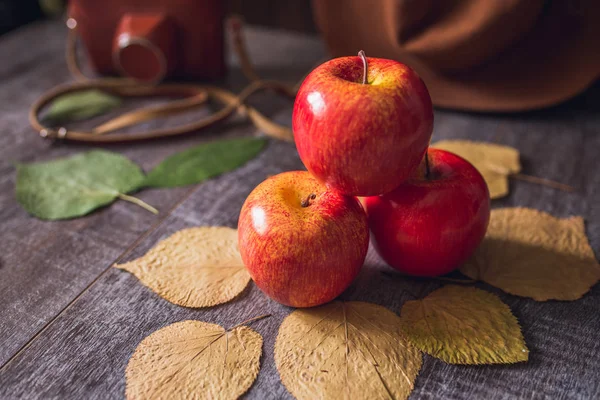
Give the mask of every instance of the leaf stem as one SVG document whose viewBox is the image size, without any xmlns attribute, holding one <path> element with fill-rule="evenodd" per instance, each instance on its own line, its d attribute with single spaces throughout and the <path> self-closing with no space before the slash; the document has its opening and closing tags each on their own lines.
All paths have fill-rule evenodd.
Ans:
<svg viewBox="0 0 600 400">
<path fill-rule="evenodd" d="M 147 210 L 156 215 L 160 212 L 155 208 L 141 200 L 135 197 L 120 193 L 119 192 L 118 197 L 118 198 L 123 199 L 122 200 L 130 202 L 139 206 Z"/>
<path fill-rule="evenodd" d="M 509 175 L 516 179 L 528 182 L 542 185 L 569 192 L 574 192 L 577 190 L 572 186 L 554 181 L 547 179 L 529 175 L 518 173 L 514 174 Z"/>
<path fill-rule="evenodd" d="M 251 318 L 240 323 L 236 325 L 229 329 L 229 331 L 231 331 L 236 328 L 259 320 L 270 317 L 272 315 L 270 314 L 266 314 L 264 315 L 263 315 Z"/>
</svg>

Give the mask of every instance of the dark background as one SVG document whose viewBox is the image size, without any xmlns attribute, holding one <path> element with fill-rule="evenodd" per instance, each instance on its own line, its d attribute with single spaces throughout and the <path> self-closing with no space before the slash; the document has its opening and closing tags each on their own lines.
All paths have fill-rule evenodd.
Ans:
<svg viewBox="0 0 600 400">
<path fill-rule="evenodd" d="M 44 16 L 39 3 L 37 0 L 0 0 L 0 34 L 3 34 L 22 25 L 40 18 Z"/>
</svg>

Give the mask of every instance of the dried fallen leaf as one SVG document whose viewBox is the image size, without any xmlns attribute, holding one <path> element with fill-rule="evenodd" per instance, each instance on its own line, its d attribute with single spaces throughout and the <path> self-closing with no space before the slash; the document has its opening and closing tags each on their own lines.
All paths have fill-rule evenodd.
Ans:
<svg viewBox="0 0 600 400">
<path fill-rule="evenodd" d="M 557 218 L 543 212 L 526 208 L 505 208 L 492 211 L 488 230 L 484 240 L 471 259 L 461 267 L 461 272 L 470 277 L 493 285 L 511 294 L 532 298 L 538 301 L 555 300 L 575 300 L 581 298 L 600 278 L 600 268 L 585 234 L 584 223 L 582 217 Z"/>
<path fill-rule="evenodd" d="M 189 320 L 172 324 L 153 333 L 144 339 L 137 347 L 127 366 L 126 373 L 126 399 L 148 399 L 153 398 L 176 399 L 237 399 L 251 387 L 259 372 L 263 341 L 261 335 L 248 327 L 240 326 L 228 331 L 217 325 L 199 321 Z"/>
<path fill-rule="evenodd" d="M 514 148 L 497 144 L 464 140 L 443 140 L 432 144 L 432 147 L 449 151 L 462 157 L 471 163 L 483 176 L 488 186 L 492 200 L 506 196 L 509 192 L 508 179 L 509 175 L 520 173 L 521 167 L 519 160 L 519 152 Z"/>
<path fill-rule="evenodd" d="M 455 364 L 500 364 L 527 361 L 529 353 L 524 340 L 517 320 L 513 315 L 509 307 L 493 294 L 476 288 L 453 285 L 449 285 L 435 291 L 423 299 L 405 302 L 401 312 L 402 326 L 412 343 L 421 350 L 448 363 Z"/>
<path fill-rule="evenodd" d="M 414 382 L 422 363 L 421 353 L 410 345 L 401 329 L 401 319 L 385 308 L 374 304 L 359 302 L 334 302 L 317 308 L 296 310 L 285 319 L 280 327 L 275 346 L 275 361 L 283 384 L 298 399 L 381 398 L 406 399 L 412 390 Z"/>
<path fill-rule="evenodd" d="M 196 227 L 182 230 L 160 242 L 141 258 L 114 267 L 131 272 L 145 285 L 170 302 L 187 307 L 205 307 L 212 306 L 230 301 L 244 290 L 251 278 L 245 268 L 237 247 L 237 230 L 225 227 Z"/>
</svg>

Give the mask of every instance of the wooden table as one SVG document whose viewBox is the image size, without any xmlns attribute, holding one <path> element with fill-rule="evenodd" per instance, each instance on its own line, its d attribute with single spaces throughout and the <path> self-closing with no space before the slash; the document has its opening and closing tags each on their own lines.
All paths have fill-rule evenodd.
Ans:
<svg viewBox="0 0 600 400">
<path fill-rule="evenodd" d="M 157 217 L 127 202 L 118 202 L 81 219 L 49 223 L 30 217 L 14 200 L 15 162 L 42 161 L 89 150 L 81 144 L 44 142 L 29 127 L 26 116 L 29 105 L 44 91 L 70 79 L 63 58 L 65 30 L 60 23 L 48 22 L 30 26 L 0 38 L 0 292 L 0 398 L 123 398 L 125 384 L 124 369 L 137 344 L 150 333 L 173 322 L 194 318 L 230 327 L 252 316 L 271 313 L 273 317 L 252 324 L 265 338 L 261 372 L 247 396 L 251 398 L 291 398 L 280 382 L 273 359 L 273 344 L 281 320 L 293 310 L 267 299 L 253 284 L 232 303 L 206 309 L 188 309 L 170 304 L 139 283 L 133 276 L 110 266 L 141 256 L 159 240 L 180 229 L 200 225 L 236 226 L 240 206 L 249 192 L 268 175 L 303 167 L 292 144 L 271 141 L 266 151 L 241 169 L 199 185 L 175 189 L 145 190 L 138 196 L 162 211 Z M 574 302 L 539 302 L 507 295 L 484 284 L 485 289 L 499 294 L 521 322 L 531 353 L 529 363 L 509 366 L 451 366 L 426 355 L 412 398 L 600 398 L 600 287 L 596 287 L 581 300 Z M 568 183 L 579 189 L 575 194 L 523 182 L 511 182 L 511 196 L 494 202 L 493 207 L 524 206 L 544 210 L 558 216 L 581 215 L 586 219 L 588 235 L 596 254 L 600 255 L 600 91 L 598 87 L 566 105 L 544 111 L 517 115 L 483 115 L 436 110 L 434 139 L 461 138 L 492 140 L 520 149 L 525 173 Z M 250 52 L 262 76 L 296 81 L 326 53 L 318 38 L 252 28 L 249 33 Z M 371 250 L 361 276 L 342 298 L 379 303 L 398 313 L 402 303 L 410 298 L 406 290 L 421 297 L 441 285 L 435 282 L 391 279 L 381 272 L 388 269 Z M 126 155 L 148 170 L 167 155 L 214 137 L 256 134 L 256 129 L 239 118 L 199 134 L 163 141 L 105 147 Z M 266 94 L 255 101 L 256 106 L 282 123 L 290 123 L 291 102 Z M 246 82 L 234 64 L 225 85 L 238 91 Z M 174 118 L 154 126 L 178 122 Z M 198 118 L 202 112 L 180 118 Z"/>
</svg>

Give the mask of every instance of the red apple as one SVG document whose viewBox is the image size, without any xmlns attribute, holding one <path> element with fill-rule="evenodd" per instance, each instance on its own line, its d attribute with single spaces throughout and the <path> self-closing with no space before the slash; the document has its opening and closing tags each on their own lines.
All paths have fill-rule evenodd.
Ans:
<svg viewBox="0 0 600 400">
<path fill-rule="evenodd" d="M 410 176 L 423 158 L 431 137 L 433 125 L 432 103 L 427 88 L 416 72 L 402 63 L 388 59 L 368 58 L 368 70 L 366 83 L 362 84 L 364 63 L 361 57 L 344 57 L 331 60 L 319 66 L 308 75 L 300 87 L 295 101 L 292 120 L 295 142 L 301 159 L 308 170 L 319 180 L 348 195 L 369 196 L 386 193 L 396 188 Z"/>
<path fill-rule="evenodd" d="M 468 162 L 455 154 L 442 150 L 430 148 L 428 152 L 428 174 L 426 168 L 418 169 L 424 173 L 412 178 L 393 191 L 384 195 L 370 197 L 366 199 L 368 217 L 374 245 L 379 254 L 389 265 L 406 274 L 421 276 L 434 276 L 446 274 L 457 268 L 470 257 L 485 236 L 490 214 L 490 200 L 487 185 L 479 172 Z"/>
<path fill-rule="evenodd" d="M 295 307 L 311 307 L 331 301 L 345 290 L 357 275 L 364 261 L 368 249 L 369 233 L 366 214 L 356 198 L 347 196 L 326 187 L 305 171 L 292 171 L 270 177 L 253 190 L 242 207 L 238 225 L 239 247 L 243 261 L 256 285 L 269 296 L 280 303 Z"/>
</svg>

